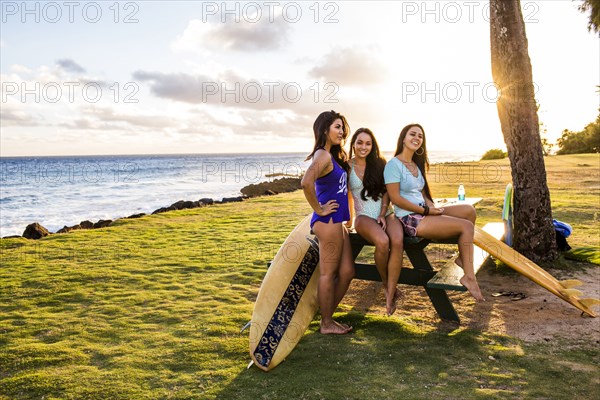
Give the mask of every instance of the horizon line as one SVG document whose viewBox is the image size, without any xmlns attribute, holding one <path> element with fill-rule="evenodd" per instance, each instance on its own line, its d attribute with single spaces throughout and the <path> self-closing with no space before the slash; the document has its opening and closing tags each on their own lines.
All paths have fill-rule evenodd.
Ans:
<svg viewBox="0 0 600 400">
<path fill-rule="evenodd" d="M 226 152 L 204 153 L 130 153 L 108 154 L 70 154 L 48 155 L 4 155 L 0 154 L 0 159 L 5 158 L 38 158 L 45 157 L 49 158 L 54 157 L 124 157 L 147 156 L 204 156 L 233 155 L 250 155 L 273 154 L 310 154 L 310 151 L 306 152 L 295 151 L 276 151 L 274 152 Z M 455 152 L 461 154 L 478 154 L 482 151 L 472 151 L 444 150 L 440 150 L 432 149 L 427 152 Z M 383 153 L 393 153 L 395 149 L 393 150 L 379 150 Z"/>
</svg>

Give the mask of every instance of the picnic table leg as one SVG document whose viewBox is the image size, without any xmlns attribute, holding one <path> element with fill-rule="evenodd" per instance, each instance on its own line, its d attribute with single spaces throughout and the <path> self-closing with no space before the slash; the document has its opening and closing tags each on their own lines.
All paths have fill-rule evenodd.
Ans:
<svg viewBox="0 0 600 400">
<path fill-rule="evenodd" d="M 460 319 L 451 302 L 445 290 L 439 289 L 427 288 L 425 285 L 424 287 L 433 305 L 441 319 L 444 320 L 460 323 Z"/>
<path fill-rule="evenodd" d="M 445 290 L 441 289 L 428 288 L 426 285 L 423 285 L 436 311 L 442 320 L 454 321 L 455 322 L 460 323 L 460 319 L 451 302 Z M 407 246 L 405 249 L 406 253 L 415 269 L 422 269 L 428 271 L 434 271 L 424 252 L 424 248 L 430 242 L 425 242 L 415 245 Z"/>
</svg>

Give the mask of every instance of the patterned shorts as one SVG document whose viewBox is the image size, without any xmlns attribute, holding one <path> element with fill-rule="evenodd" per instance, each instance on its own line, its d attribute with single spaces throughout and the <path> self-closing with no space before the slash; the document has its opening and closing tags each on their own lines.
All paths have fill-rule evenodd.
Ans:
<svg viewBox="0 0 600 400">
<path fill-rule="evenodd" d="M 403 227 L 404 232 L 407 236 L 412 237 L 416 237 L 417 227 L 420 222 L 425 216 L 419 214 L 413 213 L 400 218 L 399 219 Z"/>
</svg>

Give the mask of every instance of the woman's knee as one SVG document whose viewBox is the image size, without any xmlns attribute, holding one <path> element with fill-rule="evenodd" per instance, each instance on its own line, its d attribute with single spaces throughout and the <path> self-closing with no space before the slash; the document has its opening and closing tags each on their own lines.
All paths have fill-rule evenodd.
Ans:
<svg viewBox="0 0 600 400">
<path fill-rule="evenodd" d="M 471 205 L 468 205 L 467 214 L 467 219 L 473 223 L 476 221 L 476 216 L 477 218 L 475 206 Z"/>
<path fill-rule="evenodd" d="M 335 280 L 338 276 L 338 274 L 333 270 L 325 270 L 321 267 L 319 277 L 321 281 L 335 282 Z"/>
<path fill-rule="evenodd" d="M 474 223 L 469 220 L 462 220 L 461 223 L 462 232 L 470 234 L 472 235 L 474 232 Z"/>
<path fill-rule="evenodd" d="M 389 240 L 390 240 L 390 247 L 393 248 L 402 248 L 403 246 L 403 235 L 392 235 Z"/>
<path fill-rule="evenodd" d="M 389 251 L 390 247 L 390 239 L 382 230 L 381 235 L 377 235 L 375 239 L 374 240 L 374 246 L 376 247 L 376 251 L 385 252 Z"/>
</svg>

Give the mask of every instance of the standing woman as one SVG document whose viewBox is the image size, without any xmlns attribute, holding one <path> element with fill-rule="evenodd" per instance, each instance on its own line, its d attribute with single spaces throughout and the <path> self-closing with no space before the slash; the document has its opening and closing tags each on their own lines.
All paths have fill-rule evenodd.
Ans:
<svg viewBox="0 0 600 400">
<path fill-rule="evenodd" d="M 386 302 L 386 309 L 388 316 L 396 311 L 396 302 L 398 297 L 397 286 L 402 264 L 403 250 L 403 229 L 401 223 L 389 210 L 389 196 L 386 190 L 383 173 L 386 163 L 385 159 L 381 156 L 377 142 L 372 131 L 367 128 L 359 128 L 351 138 L 350 149 L 350 165 L 351 169 L 348 181 L 354 207 L 350 207 L 351 216 L 355 213 L 354 226 L 358 234 L 375 246 L 375 263 L 383 283 Z"/>
<path fill-rule="evenodd" d="M 304 175 L 301 184 L 307 200 L 314 211 L 311 221 L 311 228 L 319 240 L 320 274 L 318 285 L 318 293 L 321 315 L 320 332 L 324 334 L 345 334 L 352 330 L 352 327 L 334 321 L 332 316 L 335 309 L 345 294 L 354 275 L 354 265 L 348 233 L 343 223 L 350 220 L 347 183 L 348 158 L 343 146 L 349 132 L 349 127 L 345 117 L 334 111 L 326 111 L 319 115 L 313 125 L 315 144 L 312 152 L 307 158 L 313 161 Z"/>
<path fill-rule="evenodd" d="M 388 192 L 396 214 L 403 226 L 405 235 L 422 237 L 429 239 L 444 239 L 458 236 L 459 258 L 455 261 L 464 271 L 464 275 L 459 282 L 466 288 L 477 301 L 484 301 L 474 273 L 473 260 L 473 242 L 476 213 L 473 206 L 467 204 L 453 205 L 442 208 L 435 208 L 425 174 L 429 166 L 424 128 L 418 124 L 411 124 L 404 127 L 400 133 L 394 158 L 386 165 L 384 174 Z"/>
</svg>

